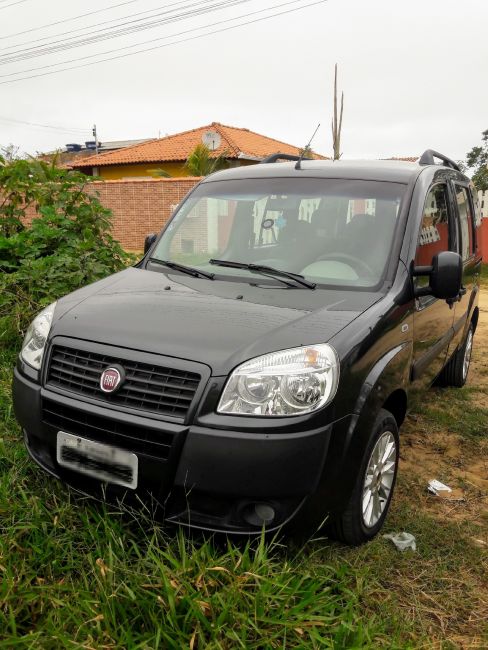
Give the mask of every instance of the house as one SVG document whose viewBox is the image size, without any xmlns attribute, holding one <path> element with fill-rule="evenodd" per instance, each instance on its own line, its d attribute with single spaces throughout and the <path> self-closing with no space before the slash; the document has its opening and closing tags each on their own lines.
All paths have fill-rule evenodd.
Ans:
<svg viewBox="0 0 488 650">
<path fill-rule="evenodd" d="M 155 175 L 155 170 L 161 170 L 173 177 L 182 177 L 190 175 L 185 168 L 185 162 L 196 146 L 203 143 L 211 150 L 212 157 L 224 156 L 230 166 L 237 166 L 254 164 L 277 152 L 295 155 L 300 155 L 300 148 L 251 131 L 247 129 L 227 126 L 214 122 L 212 124 L 161 138 L 151 140 L 109 152 L 103 153 L 72 162 L 70 166 L 87 174 L 99 176 L 103 179 L 114 180 L 116 179 L 150 177 Z M 325 159 L 321 155 L 313 154 L 317 159 Z"/>
<path fill-rule="evenodd" d="M 94 155 L 96 147 L 95 140 L 82 143 L 70 143 L 66 144 L 64 149 L 60 149 L 39 155 L 37 158 L 50 163 L 55 157 L 59 165 L 70 166 Z M 124 140 L 102 142 L 98 141 L 98 149 L 99 153 L 103 153 L 116 150 L 151 140 L 151 138 L 146 138 L 142 139 Z"/>
<path fill-rule="evenodd" d="M 478 193 L 478 199 L 482 218 L 488 218 L 488 191 L 483 191 L 479 190 Z"/>
</svg>

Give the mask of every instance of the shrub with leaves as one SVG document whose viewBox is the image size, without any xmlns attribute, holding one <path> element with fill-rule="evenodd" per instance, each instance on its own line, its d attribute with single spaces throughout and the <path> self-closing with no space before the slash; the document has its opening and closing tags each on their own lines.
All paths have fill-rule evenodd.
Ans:
<svg viewBox="0 0 488 650">
<path fill-rule="evenodd" d="M 227 167 L 228 165 L 226 158 L 229 152 L 226 150 L 216 157 L 214 157 L 213 152 L 204 144 L 198 144 L 191 153 L 188 158 L 185 165 L 186 170 L 193 176 L 197 177 L 210 175 L 214 172 L 218 171 Z"/>
<path fill-rule="evenodd" d="M 127 266 L 133 260 L 111 236 L 111 211 L 103 207 L 95 193 L 87 190 L 93 179 L 81 173 L 59 168 L 53 163 L 36 160 L 16 160 L 7 162 L 0 156 L 0 341 L 4 344 L 15 344 L 36 312 L 57 298 L 84 285 L 102 278 Z M 36 216 L 31 225 L 26 226 L 26 210 L 35 208 Z"/>
<path fill-rule="evenodd" d="M 488 129 L 482 132 L 481 146 L 475 146 L 468 152 L 464 168 L 468 170 L 472 173 L 472 180 L 477 190 L 488 191 Z"/>
</svg>

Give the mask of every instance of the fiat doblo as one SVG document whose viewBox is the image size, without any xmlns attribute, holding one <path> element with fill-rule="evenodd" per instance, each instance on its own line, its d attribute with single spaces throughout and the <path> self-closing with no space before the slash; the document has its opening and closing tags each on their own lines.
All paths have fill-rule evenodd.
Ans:
<svg viewBox="0 0 488 650">
<path fill-rule="evenodd" d="M 429 149 L 415 163 L 396 161 L 337 162 L 293 159 L 277 154 L 259 164 L 217 172 L 201 181 L 181 203 L 160 234 L 147 236 L 144 258 L 133 267 L 67 295 L 40 312 L 27 331 L 14 374 L 14 407 L 30 455 L 45 471 L 85 493 L 136 503 L 149 498 L 159 504 L 165 521 L 201 529 L 246 535 L 281 529 L 312 532 L 324 527 L 329 535 L 354 545 L 370 540 L 382 527 L 393 494 L 400 451 L 399 429 L 409 408 L 427 399 L 432 382 L 461 387 L 466 381 L 477 323 L 480 266 L 479 229 L 481 220 L 474 188 L 452 160 Z"/>
</svg>

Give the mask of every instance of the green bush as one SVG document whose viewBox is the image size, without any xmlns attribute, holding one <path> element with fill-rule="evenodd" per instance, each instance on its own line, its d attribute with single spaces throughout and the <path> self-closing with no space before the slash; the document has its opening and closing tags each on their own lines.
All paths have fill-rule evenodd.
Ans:
<svg viewBox="0 0 488 650">
<path fill-rule="evenodd" d="M 36 160 L 18 160 L 8 163 L 0 157 L 0 342 L 5 345 L 16 345 L 35 313 L 54 300 L 69 292 L 124 268 L 133 260 L 111 236 L 111 211 L 103 207 L 95 193 L 86 191 L 93 179 L 78 172 L 59 168 L 53 163 Z M 25 225 L 26 209 L 35 205 L 37 216 L 29 227 Z"/>
</svg>

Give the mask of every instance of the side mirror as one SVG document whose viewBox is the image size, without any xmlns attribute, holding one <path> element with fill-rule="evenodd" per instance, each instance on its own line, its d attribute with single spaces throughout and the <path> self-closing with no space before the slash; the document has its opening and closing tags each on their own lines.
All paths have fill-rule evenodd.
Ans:
<svg viewBox="0 0 488 650">
<path fill-rule="evenodd" d="M 145 255 L 154 243 L 157 237 L 157 235 L 153 233 L 151 233 L 146 236 L 144 244 L 144 253 Z"/>
<path fill-rule="evenodd" d="M 437 298 L 452 301 L 458 298 L 462 292 L 462 275 L 463 269 L 461 256 L 457 253 L 449 251 L 444 251 L 435 255 L 432 260 L 432 266 L 418 267 L 414 267 L 413 272 L 413 276 L 429 276 L 429 286 L 415 289 L 415 296 L 432 295 Z"/>
<path fill-rule="evenodd" d="M 463 267 L 461 256 L 457 253 L 448 251 L 444 251 L 433 257 L 433 268 L 430 277 L 430 285 L 432 289 L 432 294 L 437 298 L 447 300 L 457 298 L 461 292 Z"/>
</svg>

